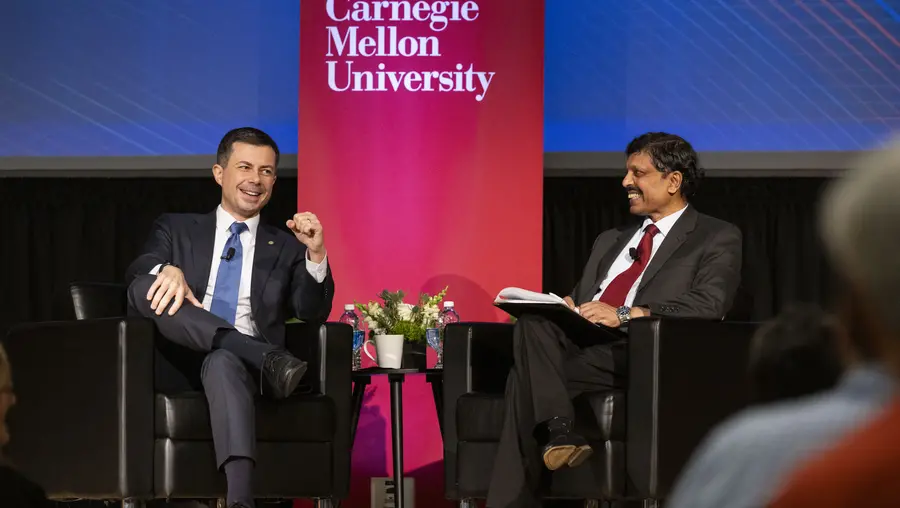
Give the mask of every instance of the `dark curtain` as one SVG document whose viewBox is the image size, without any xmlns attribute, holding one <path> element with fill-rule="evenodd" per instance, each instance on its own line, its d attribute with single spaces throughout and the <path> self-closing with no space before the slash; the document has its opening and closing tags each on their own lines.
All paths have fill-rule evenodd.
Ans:
<svg viewBox="0 0 900 508">
<path fill-rule="evenodd" d="M 4 218 L 0 264 L 4 271 L 0 305 L 0 333 L 15 323 L 73 318 L 67 285 L 74 281 L 121 281 L 127 265 L 139 251 L 154 219 L 163 212 L 210 212 L 219 201 L 219 189 L 210 178 L 79 179 L 75 178 L 0 178 L 0 209 Z M 737 224 L 744 233 L 744 283 L 737 316 L 758 319 L 767 318 L 787 303 L 798 300 L 820 302 L 828 295 L 829 277 L 814 230 L 815 201 L 825 181 L 821 179 L 786 179 L 712 178 L 705 182 L 694 202 L 699 210 Z M 549 178 L 545 179 L 543 290 L 567 294 L 580 272 L 596 234 L 629 219 L 619 178 Z M 296 178 L 282 178 L 277 182 L 274 196 L 263 215 L 263 220 L 279 226 L 296 211 Z M 329 228 L 358 226 L 328 223 Z"/>
<path fill-rule="evenodd" d="M 0 250 L 0 266 L 5 269 L 0 302 L 0 333 L 19 322 L 67 319 L 74 319 L 74 314 L 68 292 L 68 284 L 77 281 L 122 282 L 127 266 L 140 251 L 155 218 L 166 212 L 211 212 L 220 201 L 220 188 L 210 178 L 122 178 L 118 179 L 86 178 L 0 178 L 0 210 L 7 221 Z M 296 212 L 296 178 L 279 178 L 272 199 L 263 214 L 263 220 L 273 224 L 282 224 Z"/>
</svg>

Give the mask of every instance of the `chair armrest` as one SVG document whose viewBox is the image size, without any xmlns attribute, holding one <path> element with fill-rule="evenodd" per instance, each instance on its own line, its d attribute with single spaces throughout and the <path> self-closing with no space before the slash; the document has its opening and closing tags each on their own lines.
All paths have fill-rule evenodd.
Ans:
<svg viewBox="0 0 900 508">
<path fill-rule="evenodd" d="M 457 428 L 457 401 L 462 395 L 473 392 L 503 394 L 505 389 L 506 381 L 513 364 L 513 324 L 502 323 L 472 322 L 447 325 L 445 330 L 443 379 L 444 401 L 443 407 L 445 494 L 450 499 L 458 499 L 456 478 Z"/>
<path fill-rule="evenodd" d="M 308 369 L 303 379 L 303 383 L 311 387 L 314 393 L 333 396 L 349 396 L 351 391 L 352 349 L 352 326 L 340 323 L 288 323 L 285 330 L 285 346 L 292 354 L 308 363 Z"/>
<path fill-rule="evenodd" d="M 152 494 L 153 438 L 153 388 L 154 328 L 148 319 L 106 319 L 28 324 L 12 328 L 4 341 L 13 368 L 17 404 L 8 416 L 12 439 L 6 450 L 14 463 L 45 488 L 49 496 L 57 498 L 89 497 L 97 498 L 145 497 Z"/>
<path fill-rule="evenodd" d="M 127 286 L 115 283 L 85 282 L 75 282 L 70 284 L 69 290 L 77 320 L 116 317 L 123 317 L 128 315 L 127 306 Z"/>
<path fill-rule="evenodd" d="M 628 347 L 627 430 L 626 460 L 630 494 L 637 498 L 664 499 L 687 460 L 708 431 L 728 416 L 746 406 L 749 396 L 746 370 L 749 342 L 758 324 L 649 317 L 635 320 L 630 323 Z"/>
<path fill-rule="evenodd" d="M 353 331 L 351 325 L 330 322 L 325 324 L 311 323 L 291 323 L 286 326 L 285 340 L 287 349 L 294 355 L 308 363 L 308 369 L 303 381 L 312 387 L 313 392 L 328 396 L 334 405 L 335 413 L 335 434 L 333 442 L 333 462 L 335 483 L 332 494 L 338 499 L 346 497 L 349 492 L 351 445 L 350 441 L 351 429 L 352 355 Z"/>
<path fill-rule="evenodd" d="M 444 383 L 445 397 L 455 393 L 454 399 L 466 393 L 504 394 L 508 374 L 513 365 L 513 333 L 514 325 L 506 323 L 472 322 L 448 325 L 445 331 L 444 350 Z"/>
</svg>

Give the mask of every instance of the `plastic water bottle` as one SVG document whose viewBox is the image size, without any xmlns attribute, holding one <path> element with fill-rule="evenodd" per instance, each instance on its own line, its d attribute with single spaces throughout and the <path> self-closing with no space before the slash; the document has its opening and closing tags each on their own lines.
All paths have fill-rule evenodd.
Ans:
<svg viewBox="0 0 900 508">
<path fill-rule="evenodd" d="M 366 336 L 360 325 L 360 319 L 356 312 L 354 304 L 345 304 L 344 308 L 345 312 L 339 317 L 339 322 L 351 325 L 353 329 L 353 370 L 359 370 L 361 365 L 361 349 Z"/>
<path fill-rule="evenodd" d="M 450 301 L 445 301 L 442 309 L 438 316 L 437 322 L 440 333 L 441 341 L 440 347 L 437 351 L 438 354 L 436 368 L 443 368 L 443 345 L 445 334 L 445 327 L 449 324 L 460 322 L 460 318 L 454 307 L 454 302 Z"/>
</svg>

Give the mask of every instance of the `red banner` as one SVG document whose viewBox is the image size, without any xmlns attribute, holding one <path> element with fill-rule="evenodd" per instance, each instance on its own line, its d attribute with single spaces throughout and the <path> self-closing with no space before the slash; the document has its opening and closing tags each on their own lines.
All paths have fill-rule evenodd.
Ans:
<svg viewBox="0 0 900 508">
<path fill-rule="evenodd" d="M 324 226 L 328 257 L 336 280 L 335 320 L 346 303 L 371 300 L 383 289 L 403 289 L 412 303 L 420 291 L 434 293 L 445 287 L 464 321 L 506 319 L 492 304 L 493 297 L 506 285 L 541 290 L 543 40 L 544 0 L 422 1 L 368 1 L 327 0 L 301 2 L 298 179 L 298 210 L 316 212 Z M 416 506 L 431 506 L 442 497 L 441 441 L 429 388 L 419 379 L 405 383 L 405 468 L 416 479 Z M 354 449 L 354 484 L 349 506 L 368 506 L 369 476 L 390 476 L 390 432 L 387 387 L 375 382 L 371 402 L 363 411 Z"/>
</svg>

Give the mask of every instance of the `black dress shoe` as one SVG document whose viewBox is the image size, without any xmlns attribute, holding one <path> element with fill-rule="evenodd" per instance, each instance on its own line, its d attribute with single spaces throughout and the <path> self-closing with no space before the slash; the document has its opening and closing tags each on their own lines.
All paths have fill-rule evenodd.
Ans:
<svg viewBox="0 0 900 508">
<path fill-rule="evenodd" d="M 564 466 L 575 467 L 579 466 L 592 455 L 592 449 L 584 437 L 572 431 L 572 424 L 567 418 L 555 418 L 547 422 L 547 429 L 549 433 L 549 439 L 543 450 L 542 456 L 546 467 L 551 470 L 556 470 Z"/>
<path fill-rule="evenodd" d="M 250 506 L 242 502 L 236 502 L 229 505 L 228 504 L 228 508 L 251 508 Z"/>
<path fill-rule="evenodd" d="M 287 397 L 296 389 L 307 369 L 307 363 L 298 359 L 286 351 L 273 351 L 265 354 L 261 369 L 261 375 L 264 381 L 263 385 L 267 388 L 268 393 L 272 398 L 281 399 Z"/>
</svg>

